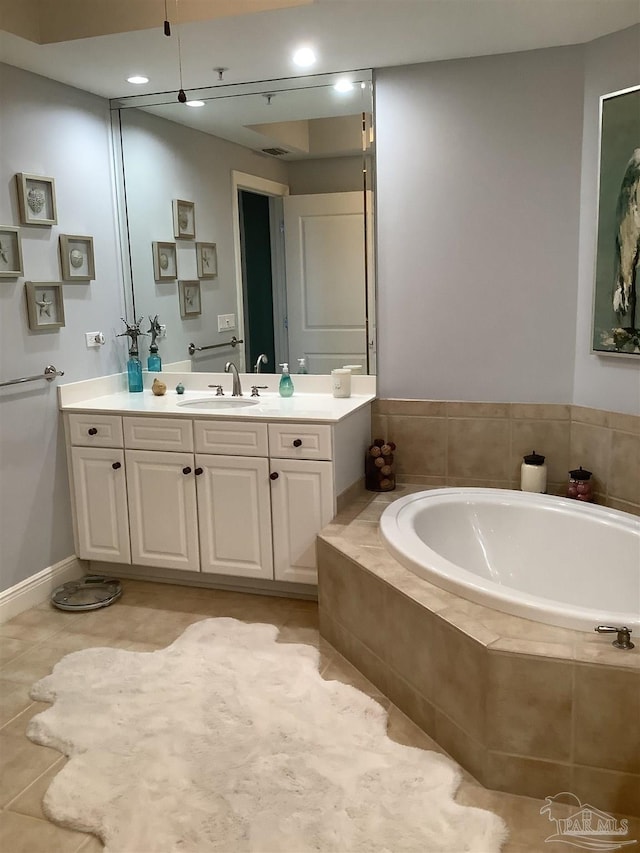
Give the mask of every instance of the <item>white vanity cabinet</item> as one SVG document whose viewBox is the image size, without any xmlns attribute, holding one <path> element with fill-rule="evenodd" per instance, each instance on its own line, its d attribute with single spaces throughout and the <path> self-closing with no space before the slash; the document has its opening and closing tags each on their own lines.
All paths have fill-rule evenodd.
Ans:
<svg viewBox="0 0 640 853">
<path fill-rule="evenodd" d="M 363 445 L 368 441 L 368 408 L 351 416 L 351 425 L 305 422 L 272 422 L 228 419 L 65 413 L 65 419 L 75 517 L 74 524 L 79 558 L 146 567 L 169 570 L 239 578 L 310 585 L 316 583 L 315 536 L 335 515 L 337 494 L 360 478 Z"/>
</svg>

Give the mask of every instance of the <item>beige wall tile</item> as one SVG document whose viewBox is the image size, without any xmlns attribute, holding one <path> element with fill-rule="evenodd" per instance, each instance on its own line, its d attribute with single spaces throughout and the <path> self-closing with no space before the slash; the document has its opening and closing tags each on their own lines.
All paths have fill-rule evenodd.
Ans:
<svg viewBox="0 0 640 853">
<path fill-rule="evenodd" d="M 459 418 L 463 417 L 468 418 L 488 418 L 497 419 L 508 418 L 510 414 L 510 404 L 506 403 L 476 402 L 455 402 L 447 402 L 447 413 L 448 417 Z"/>
<path fill-rule="evenodd" d="M 542 420 L 569 420 L 571 415 L 571 408 L 569 405 L 557 404 L 512 403 L 510 409 L 511 419 Z"/>
<path fill-rule="evenodd" d="M 511 424 L 511 472 L 518 485 L 520 481 L 520 469 L 524 456 L 533 450 L 545 456 L 547 468 L 547 479 L 551 482 L 559 482 L 566 481 L 569 468 L 570 421 L 528 420 L 513 420 Z"/>
<path fill-rule="evenodd" d="M 387 587 L 384 598 L 384 606 L 387 623 L 391 629 L 382 652 L 382 656 L 392 668 L 425 697 L 434 699 L 438 689 L 435 682 L 434 655 L 436 653 L 434 627 L 436 616 L 419 604 L 403 595 L 391 587 Z"/>
<path fill-rule="evenodd" d="M 431 737 L 435 737 L 435 707 L 422 694 L 393 670 L 389 670 L 387 678 L 387 694 L 391 701 L 418 726 Z"/>
<path fill-rule="evenodd" d="M 456 488 L 474 488 L 497 489 L 511 489 L 513 486 L 513 480 L 480 479 L 471 477 L 449 477 L 447 485 Z"/>
<path fill-rule="evenodd" d="M 487 417 L 478 419 L 474 418 L 450 418 L 448 422 L 448 447 L 447 470 L 449 478 L 468 478 L 502 480 L 508 481 L 511 475 L 509 420 L 498 420 Z"/>
<path fill-rule="evenodd" d="M 374 410 L 377 414 L 385 414 L 414 416 L 445 417 L 447 413 L 447 403 L 443 401 L 413 400 L 379 399 Z"/>
<path fill-rule="evenodd" d="M 570 790 L 583 802 L 587 802 L 595 807 L 605 811 L 628 815 L 640 816 L 640 776 L 607 771 L 589 767 L 576 766 L 573 770 Z"/>
<path fill-rule="evenodd" d="M 420 749 L 436 751 L 442 751 L 440 745 L 430 736 L 426 733 L 427 727 L 417 724 L 407 715 L 400 710 L 397 704 L 389 707 L 387 731 L 388 737 L 398 743 Z"/>
<path fill-rule="evenodd" d="M 608 412 L 608 424 L 611 429 L 629 432 L 638 435 L 640 434 L 640 415 L 636 414 L 637 415 L 613 412 Z"/>
<path fill-rule="evenodd" d="M 575 694 L 575 763 L 631 773 L 640 773 L 640 672 L 615 669 L 609 666 L 580 666 L 576 667 Z M 627 651 L 619 654 L 633 654 Z"/>
<path fill-rule="evenodd" d="M 571 769 L 569 765 L 555 762 L 538 760 L 488 750 L 484 768 L 484 785 L 495 790 L 506 791 L 540 799 L 565 791 L 574 791 L 571 787 Z"/>
<path fill-rule="evenodd" d="M 580 466 L 592 472 L 594 476 L 593 481 L 597 491 L 606 491 L 607 478 L 609 467 L 611 440 L 611 431 L 604 427 L 575 422 L 571 423 L 569 468 L 574 469 Z"/>
<path fill-rule="evenodd" d="M 571 421 L 605 427 L 609 426 L 609 414 L 607 411 L 588 407 L 577 406 L 573 405 L 571 408 Z"/>
<path fill-rule="evenodd" d="M 572 671 L 572 665 L 552 660 L 543 660 L 491 651 L 489 655 L 488 668 L 486 711 L 487 720 L 486 741 L 488 748 L 496 751 L 559 761 L 568 761 L 571 755 Z"/>
<path fill-rule="evenodd" d="M 484 765 L 486 758 L 486 751 L 482 743 L 472 737 L 446 715 L 436 709 L 435 714 L 435 739 L 445 751 L 476 779 L 484 785 Z"/>
<path fill-rule="evenodd" d="M 633 504 L 610 497 L 606 501 L 606 505 L 612 508 L 635 515 L 640 515 L 640 504 Z"/>
<path fill-rule="evenodd" d="M 371 420 L 371 444 L 375 439 L 382 438 L 387 440 L 388 427 L 387 416 L 383 414 L 373 414 Z"/>
<path fill-rule="evenodd" d="M 443 418 L 409 417 L 388 415 L 388 440 L 392 440 L 397 446 L 395 453 L 396 475 L 409 474 L 428 476 L 442 476 L 446 474 L 447 421 Z"/>
<path fill-rule="evenodd" d="M 443 712 L 453 721 L 479 742 L 484 742 L 485 730 L 486 650 L 473 640 L 438 618 L 434 623 L 433 634 L 433 665 L 434 692 L 430 697 L 437 709 Z"/>
<path fill-rule="evenodd" d="M 607 495 L 634 504 L 640 504 L 640 434 L 636 435 L 624 432 L 612 431 L 611 436 L 611 449 L 610 464 L 607 482 Z"/>
</svg>

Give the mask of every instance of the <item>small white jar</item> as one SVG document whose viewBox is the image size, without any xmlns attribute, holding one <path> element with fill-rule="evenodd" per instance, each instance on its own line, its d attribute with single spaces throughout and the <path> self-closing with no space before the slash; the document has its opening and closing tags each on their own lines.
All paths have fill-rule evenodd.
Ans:
<svg viewBox="0 0 640 853">
<path fill-rule="evenodd" d="M 541 493 L 546 493 L 547 481 L 547 468 L 544 456 L 537 454 L 534 449 L 532 453 L 525 456 L 521 465 L 521 490 L 526 492 Z"/>
<path fill-rule="evenodd" d="M 332 392 L 334 397 L 339 398 L 346 398 L 351 396 L 351 370 L 343 368 L 338 368 L 331 371 L 332 385 Z"/>
</svg>

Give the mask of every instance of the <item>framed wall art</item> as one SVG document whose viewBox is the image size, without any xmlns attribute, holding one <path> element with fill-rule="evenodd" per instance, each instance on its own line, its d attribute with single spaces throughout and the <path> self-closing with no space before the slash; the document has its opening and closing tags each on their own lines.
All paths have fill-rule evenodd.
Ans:
<svg viewBox="0 0 640 853">
<path fill-rule="evenodd" d="M 637 208 L 640 191 L 640 86 L 602 96 L 600 103 L 600 147 L 598 213 L 593 319 L 592 351 L 598 354 L 640 356 L 640 306 L 639 301 L 640 225 Z"/>
<path fill-rule="evenodd" d="M 214 279 L 217 275 L 217 249 L 215 243 L 196 242 L 197 274 L 199 279 Z"/>
<path fill-rule="evenodd" d="M 174 235 L 176 239 L 195 239 L 195 205 L 193 202 L 177 199 L 173 199 L 173 213 Z"/>
<path fill-rule="evenodd" d="M 19 228 L 11 226 L 0 226 L 0 278 L 17 278 L 23 275 L 23 266 Z"/>
<path fill-rule="evenodd" d="M 153 241 L 152 246 L 154 273 L 154 279 L 157 282 L 170 281 L 176 280 L 177 276 L 176 244 L 173 242 L 157 242 Z"/>
<path fill-rule="evenodd" d="M 57 218 L 55 188 L 54 178 L 34 175 L 19 172 L 16 176 L 16 181 L 21 223 L 25 225 L 49 226 L 57 224 Z"/>
<path fill-rule="evenodd" d="M 187 319 L 201 315 L 201 294 L 199 281 L 179 281 L 179 290 L 180 312 L 182 319 Z"/>
<path fill-rule="evenodd" d="M 62 277 L 63 281 L 73 281 L 84 282 L 93 280 L 95 276 L 95 266 L 94 261 L 93 238 L 88 236 L 59 235 L 59 243 Z"/>
<path fill-rule="evenodd" d="M 41 331 L 62 328 L 65 324 L 62 283 L 58 282 L 26 282 L 25 287 L 29 328 L 34 331 Z"/>
</svg>

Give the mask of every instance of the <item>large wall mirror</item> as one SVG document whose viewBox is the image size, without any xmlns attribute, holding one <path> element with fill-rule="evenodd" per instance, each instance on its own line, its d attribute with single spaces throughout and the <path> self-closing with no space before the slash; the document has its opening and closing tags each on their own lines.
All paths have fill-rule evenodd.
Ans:
<svg viewBox="0 0 640 853">
<path fill-rule="evenodd" d="M 231 359 L 243 370 L 251 371 L 261 353 L 267 355 L 266 372 L 277 372 L 284 361 L 294 373 L 303 357 L 309 373 L 323 374 L 346 364 L 362 365 L 363 372 L 375 373 L 374 164 L 372 75 L 367 71 L 238 85 L 223 85 L 188 93 L 189 102 L 179 103 L 175 92 L 113 100 L 114 151 L 120 180 L 120 214 L 129 319 L 143 317 L 144 332 L 155 315 L 167 334 L 158 341 L 163 364 L 203 371 L 218 371 Z M 142 339 L 141 356 L 145 357 L 147 337 Z"/>
</svg>

